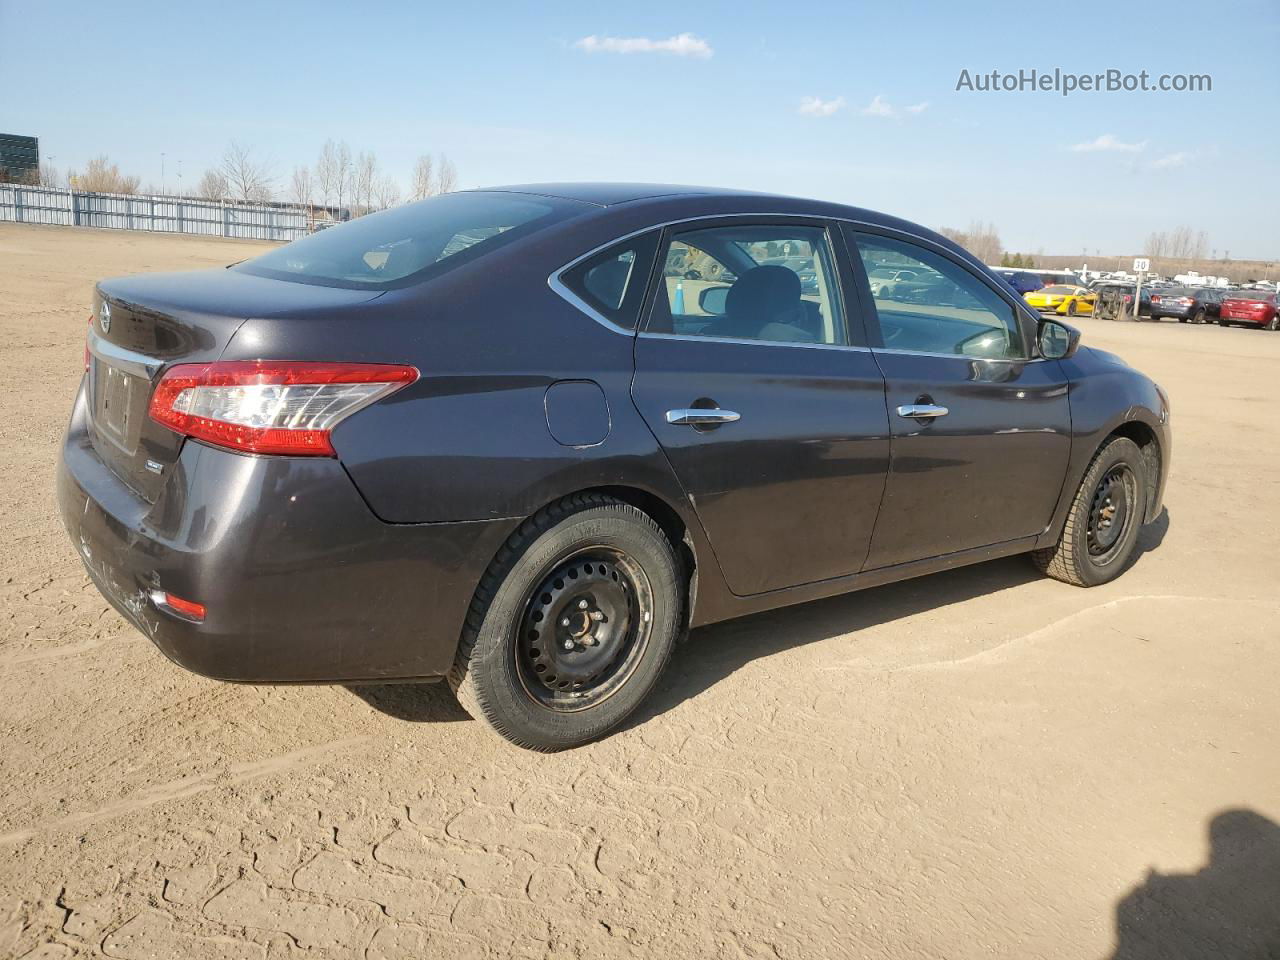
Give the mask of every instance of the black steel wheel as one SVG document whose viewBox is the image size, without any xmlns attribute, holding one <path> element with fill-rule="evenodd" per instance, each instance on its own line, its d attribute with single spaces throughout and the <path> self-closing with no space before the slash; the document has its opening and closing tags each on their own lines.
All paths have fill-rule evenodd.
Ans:
<svg viewBox="0 0 1280 960">
<path fill-rule="evenodd" d="M 654 600 L 648 579 L 635 561 L 620 551 L 598 547 L 589 547 L 576 553 L 549 573 L 531 593 L 520 629 L 520 643 L 516 645 L 517 666 L 525 691 L 537 702 L 556 711 L 571 712 L 589 708 L 603 700 L 625 683 L 644 654 L 651 632 Z"/>
<path fill-rule="evenodd" d="M 1098 566 L 1105 566 L 1115 560 L 1118 549 L 1124 541 L 1129 526 L 1135 522 L 1132 506 L 1138 500 L 1137 481 L 1133 469 L 1124 461 L 1111 467 L 1098 482 L 1093 494 L 1086 530 L 1087 549 L 1092 563 Z"/>
<path fill-rule="evenodd" d="M 507 739 L 526 748 L 550 752 L 586 743 L 614 729 L 645 699 L 663 670 L 684 623 L 685 583 L 676 550 L 654 519 L 632 505 L 595 493 L 574 495 L 549 506 L 520 525 L 501 550 L 477 588 L 449 680 L 463 708 Z"/>
<path fill-rule="evenodd" d="M 1098 451 L 1081 481 L 1068 511 L 1059 539 L 1053 546 L 1032 552 L 1031 558 L 1041 571 L 1056 579 L 1079 586 L 1093 586 L 1108 582 L 1121 574 L 1133 557 L 1139 531 L 1146 515 L 1148 494 L 1145 457 L 1138 445 L 1126 437 L 1111 437 Z"/>
</svg>

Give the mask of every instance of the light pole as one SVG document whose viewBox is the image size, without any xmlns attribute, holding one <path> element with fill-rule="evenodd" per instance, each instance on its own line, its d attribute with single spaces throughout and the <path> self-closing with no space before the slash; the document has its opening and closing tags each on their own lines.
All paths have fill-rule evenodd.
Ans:
<svg viewBox="0 0 1280 960">
<path fill-rule="evenodd" d="M 165 195 L 165 158 L 166 154 L 162 151 L 160 154 L 161 160 L 161 194 Z"/>
</svg>

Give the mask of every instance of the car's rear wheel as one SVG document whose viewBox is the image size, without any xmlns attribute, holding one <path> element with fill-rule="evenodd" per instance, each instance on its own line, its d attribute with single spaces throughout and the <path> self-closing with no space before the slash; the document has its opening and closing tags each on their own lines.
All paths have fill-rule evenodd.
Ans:
<svg viewBox="0 0 1280 960">
<path fill-rule="evenodd" d="M 1280 330 L 1280 312 L 1278 312 L 1266 326 L 1266 329 L 1270 331 L 1276 331 Z"/>
<path fill-rule="evenodd" d="M 1067 316 L 1072 317 L 1077 316 L 1078 310 L 1077 304 L 1074 300 L 1068 303 L 1066 312 Z"/>
<path fill-rule="evenodd" d="M 1198 309 L 1194 314 L 1191 321 L 1196 324 L 1202 324 L 1206 322 L 1207 318 L 1206 312 L 1202 309 Z"/>
<path fill-rule="evenodd" d="M 621 723 L 649 693 L 664 668 L 683 623 L 684 594 L 678 557 L 666 535 L 651 517 L 631 505 L 600 494 L 580 494 L 559 501 L 523 523 L 508 540 L 478 587 L 449 680 L 463 708 L 515 744 L 535 750 L 552 751 L 576 746 L 598 738 Z"/>
<path fill-rule="evenodd" d="M 1070 508 L 1060 538 L 1053 547 L 1032 552 L 1032 559 L 1042 572 L 1058 580 L 1080 586 L 1095 586 L 1111 581 L 1121 574 L 1130 562 L 1146 509 L 1147 493 L 1145 462 L 1142 452 L 1132 440 L 1114 436 L 1099 450 L 1081 482 Z"/>
</svg>

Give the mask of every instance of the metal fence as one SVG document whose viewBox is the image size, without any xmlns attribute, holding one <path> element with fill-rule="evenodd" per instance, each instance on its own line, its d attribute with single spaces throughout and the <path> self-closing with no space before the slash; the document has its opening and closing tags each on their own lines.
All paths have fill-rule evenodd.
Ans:
<svg viewBox="0 0 1280 960">
<path fill-rule="evenodd" d="M 0 221 L 139 230 L 269 240 L 289 241 L 304 236 L 308 231 L 307 208 L 301 206 L 240 204 L 173 197 L 153 197 L 85 192 L 5 183 L 0 185 Z"/>
</svg>

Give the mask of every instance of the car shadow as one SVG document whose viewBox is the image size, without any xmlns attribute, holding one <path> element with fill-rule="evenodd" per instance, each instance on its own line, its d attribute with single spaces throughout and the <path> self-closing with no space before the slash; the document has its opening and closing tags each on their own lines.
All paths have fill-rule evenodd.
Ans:
<svg viewBox="0 0 1280 960">
<path fill-rule="evenodd" d="M 1209 851 L 1206 866 L 1191 874 L 1161 874 L 1149 869 L 1146 879 L 1117 904 L 1115 922 L 1116 948 L 1110 960 L 1222 960 L 1280 958 L 1280 825 L 1251 809 L 1230 809 L 1214 816 L 1208 826 Z"/>
<path fill-rule="evenodd" d="M 1016 556 L 963 567 L 844 595 L 785 607 L 693 630 L 678 647 L 660 684 L 620 729 L 630 729 L 701 693 L 749 662 L 788 649 L 1023 585 L 1043 577 L 1024 557 Z M 447 682 L 350 685 L 346 688 L 375 709 L 397 719 L 412 722 L 452 722 L 470 719 L 454 697 Z M 1139 563 L 1144 554 L 1160 546 L 1169 528 L 1169 513 L 1164 509 L 1155 521 L 1141 529 L 1132 562 Z"/>
<path fill-rule="evenodd" d="M 629 729 L 653 718 L 708 689 L 749 662 L 786 650 L 1016 587 L 1044 578 L 1025 556 L 1011 556 L 821 600 L 778 609 L 692 630 L 678 649 L 658 686 L 621 729 Z M 1140 562 L 1144 554 L 1160 546 L 1169 528 L 1169 514 L 1164 508 L 1155 520 L 1141 529 L 1130 566 Z"/>
<path fill-rule="evenodd" d="M 375 709 L 396 719 L 418 723 L 435 723 L 464 721 L 472 719 L 460 705 L 446 681 L 427 683 L 396 683 L 365 685 L 347 685 L 346 689 Z"/>
</svg>

